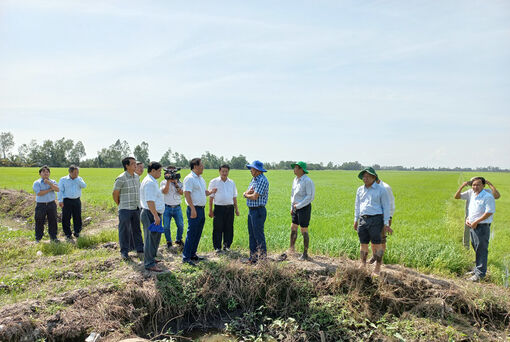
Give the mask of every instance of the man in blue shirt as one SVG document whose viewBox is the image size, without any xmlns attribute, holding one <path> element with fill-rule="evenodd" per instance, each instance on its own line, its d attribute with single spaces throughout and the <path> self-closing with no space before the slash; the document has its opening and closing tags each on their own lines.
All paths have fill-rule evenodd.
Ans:
<svg viewBox="0 0 510 342">
<path fill-rule="evenodd" d="M 393 232 L 389 226 L 390 214 L 390 202 L 388 194 L 383 185 L 377 184 L 378 176 L 373 167 L 369 167 L 362 170 L 357 177 L 363 181 L 364 185 L 359 187 L 356 194 L 355 205 L 354 229 L 358 232 L 360 243 L 360 247 L 361 267 L 365 268 L 368 254 L 368 245 L 371 241 L 376 261 L 376 265 L 374 271 L 374 275 L 379 275 L 384 251 L 382 247 L 382 230 L 384 229 L 390 234 Z"/>
<path fill-rule="evenodd" d="M 247 200 L 247 205 L 249 209 L 248 220 L 249 241 L 250 255 L 249 262 L 255 264 L 260 259 L 265 259 L 267 252 L 264 230 L 264 225 L 267 214 L 265 206 L 266 206 L 268 198 L 269 182 L 263 173 L 268 171 L 263 168 L 263 163 L 257 160 L 250 164 L 245 165 L 250 171 L 253 177 L 247 190 L 242 194 Z"/>
<path fill-rule="evenodd" d="M 36 195 L 35 222 L 35 237 L 37 244 L 41 240 L 44 234 L 44 225 L 47 217 L 48 221 L 48 231 L 51 241 L 55 242 L 59 242 L 57 235 L 57 212 L 55 200 L 55 192 L 59 192 L 59 188 L 55 180 L 50 179 L 50 169 L 47 165 L 40 167 L 39 172 L 40 178 L 33 183 L 33 189 Z"/>
<path fill-rule="evenodd" d="M 58 197 L 59 205 L 62 209 L 62 227 L 68 242 L 74 242 L 70 227 L 71 215 L 73 219 L 74 236 L 78 238 L 82 228 L 81 203 L 80 196 L 81 198 L 81 189 L 86 187 L 86 184 L 80 176 L 79 178 L 79 167 L 72 165 L 68 168 L 69 175 L 61 178 L 59 182 L 59 190 Z"/>
</svg>

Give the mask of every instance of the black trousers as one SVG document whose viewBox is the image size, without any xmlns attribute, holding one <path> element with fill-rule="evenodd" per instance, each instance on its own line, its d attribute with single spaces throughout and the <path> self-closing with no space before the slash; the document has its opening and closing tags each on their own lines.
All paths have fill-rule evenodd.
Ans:
<svg viewBox="0 0 510 342">
<path fill-rule="evenodd" d="M 72 237 L 72 234 L 70 226 L 71 216 L 73 220 L 74 236 L 78 237 L 82 229 L 81 203 L 80 198 L 75 199 L 65 198 L 63 199 L 64 206 L 62 209 L 62 225 L 64 233 L 67 237 Z"/>
<path fill-rule="evenodd" d="M 48 231 L 49 235 L 52 240 L 57 238 L 57 209 L 55 201 L 44 203 L 37 203 L 35 210 L 35 236 L 36 240 L 41 240 L 44 234 L 44 225 L 47 218 L 48 222 Z"/>
<path fill-rule="evenodd" d="M 222 238 L 223 240 L 223 248 L 230 248 L 233 240 L 233 234 L 234 230 L 233 226 L 234 220 L 234 205 L 215 205 L 214 208 L 213 231 L 213 237 L 212 235 L 214 249 L 222 249 Z"/>
</svg>

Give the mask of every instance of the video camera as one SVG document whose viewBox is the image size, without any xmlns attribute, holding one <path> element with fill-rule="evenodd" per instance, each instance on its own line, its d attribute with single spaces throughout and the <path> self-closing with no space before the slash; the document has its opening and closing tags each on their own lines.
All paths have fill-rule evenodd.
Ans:
<svg viewBox="0 0 510 342">
<path fill-rule="evenodd" d="M 164 174 L 164 178 L 167 180 L 177 180 L 177 182 L 180 178 L 181 176 L 178 172 L 182 169 L 179 167 L 175 168 L 169 168 L 163 169 L 165 173 Z"/>
</svg>

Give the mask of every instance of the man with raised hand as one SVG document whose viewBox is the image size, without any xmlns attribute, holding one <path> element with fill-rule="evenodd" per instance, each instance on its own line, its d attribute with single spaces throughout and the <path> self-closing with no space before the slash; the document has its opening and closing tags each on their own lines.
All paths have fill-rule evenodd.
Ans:
<svg viewBox="0 0 510 342">
<path fill-rule="evenodd" d="M 205 181 L 202 177 L 204 166 L 200 158 L 193 158 L 190 162 L 191 173 L 185 177 L 183 182 L 185 199 L 187 206 L 188 229 L 183 251 L 183 262 L 193 266 L 195 261 L 200 261 L 204 259 L 196 254 L 205 221 L 205 214 L 204 210 L 207 201 L 206 197 L 216 192 L 216 187 L 210 191 L 206 189 Z"/>
<path fill-rule="evenodd" d="M 388 184 L 379 179 L 375 181 L 384 187 L 385 190 L 387 191 L 390 202 L 390 215 L 389 226 L 391 229 L 392 220 L 395 210 L 395 200 L 392 189 Z M 382 231 L 381 238 L 381 246 L 383 250 L 384 253 L 386 249 L 387 236 L 387 232 L 384 228 Z M 376 261 L 375 252 L 372 244 L 372 253 L 373 253 L 372 257 L 368 263 L 372 264 Z M 381 262 L 382 264 L 382 259 Z"/>
<path fill-rule="evenodd" d="M 264 229 L 264 224 L 267 216 L 266 205 L 268 200 L 269 182 L 263 173 L 266 172 L 261 161 L 255 160 L 253 163 L 245 165 L 250 171 L 253 178 L 250 183 L 247 191 L 242 194 L 247 200 L 247 205 L 249 209 L 248 220 L 249 243 L 250 253 L 249 263 L 253 264 L 257 263 L 259 259 L 266 259 L 267 251 Z"/>
<path fill-rule="evenodd" d="M 61 178 L 59 182 L 59 188 L 58 199 L 60 208 L 62 208 L 62 227 L 68 242 L 74 242 L 70 223 L 72 215 L 73 220 L 74 236 L 78 238 L 82 229 L 82 223 L 81 202 L 80 198 L 82 189 L 86 187 L 86 184 L 79 175 L 79 167 L 72 165 L 68 168 L 69 174 Z"/>
<path fill-rule="evenodd" d="M 156 265 L 158 261 L 155 259 L 161 238 L 161 233 L 149 230 L 149 226 L 153 223 L 157 226 L 161 225 L 161 218 L 165 209 L 163 194 L 160 190 L 157 179 L 161 178 L 162 165 L 159 163 L 154 161 L 149 163 L 146 175 L 140 186 L 140 202 L 142 207 L 142 211 L 140 216 L 144 231 L 145 240 L 144 249 L 144 266 L 147 271 L 160 272 L 163 270 Z"/>
<path fill-rule="evenodd" d="M 371 243 L 376 259 L 376 265 L 374 271 L 375 275 L 379 276 L 384 252 L 381 245 L 381 238 L 382 230 L 385 228 L 390 235 L 392 231 L 389 226 L 390 212 L 390 203 L 388 194 L 384 187 L 376 182 L 378 178 L 377 174 L 372 167 L 367 167 L 358 174 L 358 178 L 362 180 L 364 184 L 357 189 L 355 204 L 355 209 L 354 228 L 358 233 L 360 244 L 360 251 L 361 267 L 365 268 L 368 254 L 368 244 Z"/>
<path fill-rule="evenodd" d="M 470 244 L 470 235 L 471 227 L 464 222 L 464 228 L 463 243 L 465 248 L 469 250 Z M 493 184 L 486 179 L 485 178 L 485 183 L 490 188 L 484 188 L 483 190 L 488 192 L 492 194 L 495 200 L 500 199 L 500 194 Z M 468 196 L 466 194 L 465 218 L 465 222 L 469 215 L 470 195 Z M 477 177 L 473 177 L 471 180 L 463 183 L 462 188 L 466 186 L 471 186 L 473 180 Z M 472 192 L 472 188 L 466 191 L 468 192 Z"/>
<path fill-rule="evenodd" d="M 219 254 L 222 250 L 222 239 L 223 241 L 223 251 L 229 251 L 233 240 L 234 228 L 234 214 L 239 217 L 239 212 L 237 202 L 237 189 L 234 181 L 228 178 L 230 166 L 226 164 L 219 166 L 219 172 L 220 176 L 211 180 L 209 184 L 209 190 L 216 188 L 217 192 L 211 195 L 209 201 L 209 217 L 213 218 L 213 230 L 212 237 L 214 250 Z"/>
<path fill-rule="evenodd" d="M 48 223 L 48 233 L 52 242 L 59 242 L 57 235 L 58 230 L 57 221 L 57 210 L 55 200 L 55 192 L 59 192 L 59 188 L 55 180 L 50 179 L 50 168 L 44 164 L 39 170 L 40 178 L 33 182 L 33 190 L 36 195 L 35 220 L 35 237 L 36 243 L 39 243 L 44 234 L 44 225 L 47 217 Z"/>
<path fill-rule="evenodd" d="M 133 238 L 138 257 L 142 260 L 144 255 L 144 246 L 140 226 L 140 182 L 138 174 L 135 173 L 136 165 L 136 160 L 132 157 L 127 157 L 122 160 L 124 171 L 115 179 L 113 194 L 112 192 L 113 199 L 118 206 L 119 222 L 119 241 L 121 257 L 127 261 L 131 260 L 129 256 L 130 246 L 130 239 Z"/>
<path fill-rule="evenodd" d="M 297 236 L 298 227 L 301 227 L 301 232 L 303 236 L 304 250 L 299 260 L 308 260 L 309 236 L 308 230 L 311 214 L 311 203 L 314 199 L 315 193 L 315 187 L 313 181 L 308 176 L 308 172 L 306 163 L 300 161 L 291 165 L 294 169 L 294 173 L 296 176 L 293 181 L 291 195 L 291 207 L 290 211 L 292 221 L 291 225 L 290 246 L 290 251 L 295 252 L 295 244 Z"/>
<path fill-rule="evenodd" d="M 485 277 L 487 271 L 488 249 L 490 234 L 490 226 L 493 221 L 493 217 L 495 212 L 495 197 L 489 192 L 484 190 L 487 181 L 482 177 L 474 177 L 471 182 L 472 189 L 464 192 L 461 191 L 470 182 L 464 182 L 459 188 L 455 194 L 454 198 L 457 199 L 469 200 L 468 216 L 464 223 L 470 227 L 471 242 L 476 255 L 474 271 L 467 273 L 472 275 L 468 280 L 476 282 Z"/>
</svg>

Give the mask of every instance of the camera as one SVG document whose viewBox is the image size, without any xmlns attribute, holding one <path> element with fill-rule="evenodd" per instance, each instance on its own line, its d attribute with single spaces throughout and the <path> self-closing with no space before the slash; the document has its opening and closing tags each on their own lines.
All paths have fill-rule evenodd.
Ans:
<svg viewBox="0 0 510 342">
<path fill-rule="evenodd" d="M 164 178 L 167 180 L 179 180 L 181 176 L 178 172 L 182 169 L 179 167 L 177 168 L 168 168 L 164 169 Z"/>
</svg>

